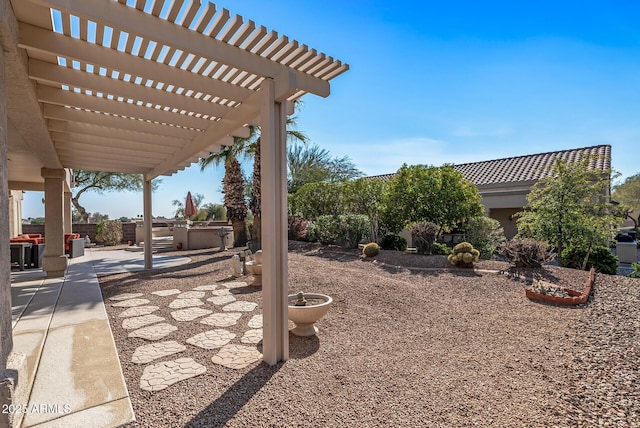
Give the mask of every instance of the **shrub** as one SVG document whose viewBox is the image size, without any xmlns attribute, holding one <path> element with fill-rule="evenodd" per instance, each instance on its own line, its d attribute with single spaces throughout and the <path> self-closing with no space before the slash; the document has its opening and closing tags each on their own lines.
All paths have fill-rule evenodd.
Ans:
<svg viewBox="0 0 640 428">
<path fill-rule="evenodd" d="M 431 249 L 436 237 L 438 228 L 435 223 L 427 221 L 422 221 L 413 224 L 409 229 L 419 254 L 431 254 Z"/>
<path fill-rule="evenodd" d="M 633 278 L 640 278 L 640 262 L 637 262 L 632 264 L 634 271 L 628 274 L 628 277 Z"/>
<path fill-rule="evenodd" d="M 379 240 L 380 247 L 385 250 L 390 250 L 405 251 L 407 247 L 407 240 L 398 234 L 392 233 L 387 233 Z"/>
<path fill-rule="evenodd" d="M 95 230 L 95 240 L 99 243 L 109 246 L 112 245 L 116 245 L 122 242 L 123 236 L 122 227 L 122 223 L 118 221 L 101 221 L 96 225 Z"/>
<path fill-rule="evenodd" d="M 448 255 L 452 253 L 452 249 L 447 246 L 447 245 L 443 243 L 435 242 L 432 247 L 432 253 L 438 255 Z"/>
<path fill-rule="evenodd" d="M 513 266 L 518 267 L 540 267 L 544 264 L 554 260 L 555 254 L 548 249 L 547 244 L 541 241 L 529 238 L 515 238 L 502 244 L 498 249 L 498 253 L 508 259 Z"/>
<path fill-rule="evenodd" d="M 587 269 L 594 268 L 599 272 L 611 275 L 616 275 L 618 264 L 618 258 L 614 256 L 609 248 L 602 246 L 596 246 L 591 248 L 586 266 Z M 562 250 L 560 261 L 562 266 L 579 269 L 582 269 L 583 264 L 587 254 L 587 250 L 573 247 L 569 247 Z"/>
<path fill-rule="evenodd" d="M 307 237 L 307 232 L 308 222 L 304 218 L 298 217 L 288 217 L 288 237 L 290 240 L 301 241 L 305 241 Z"/>
<path fill-rule="evenodd" d="M 311 221 L 307 221 L 306 238 L 307 242 L 317 242 L 319 239 L 317 234 L 317 230 L 315 222 Z"/>
<path fill-rule="evenodd" d="M 471 243 L 474 247 L 480 251 L 480 258 L 485 259 L 490 259 L 493 255 L 499 245 L 506 240 L 503 228 L 497 220 L 488 217 L 480 216 L 469 218 L 466 228 L 465 238 L 467 242 Z"/>
<path fill-rule="evenodd" d="M 373 242 L 365 245 L 363 249 L 363 255 L 367 257 L 374 257 L 378 255 L 380 251 L 380 248 L 378 244 Z"/>
<path fill-rule="evenodd" d="M 461 267 L 472 267 L 474 263 L 478 261 L 480 253 L 476 248 L 475 250 L 469 242 L 463 242 L 458 244 L 453 248 L 453 252 L 448 256 L 449 261 L 454 265 Z"/>
<path fill-rule="evenodd" d="M 347 248 L 357 248 L 358 244 L 366 239 L 369 234 L 369 217 L 362 215 L 336 215 L 332 216 L 326 215 L 318 217 L 315 223 L 315 230 L 319 240 L 324 244 L 335 244 Z"/>
</svg>

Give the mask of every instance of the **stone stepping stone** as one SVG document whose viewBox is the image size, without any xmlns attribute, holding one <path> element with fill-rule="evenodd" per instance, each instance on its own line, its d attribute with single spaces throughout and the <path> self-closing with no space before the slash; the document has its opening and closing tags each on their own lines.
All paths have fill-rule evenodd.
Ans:
<svg viewBox="0 0 640 428">
<path fill-rule="evenodd" d="M 186 342 L 192 345 L 207 349 L 214 349 L 219 348 L 227 344 L 231 340 L 235 338 L 235 334 L 223 329 L 217 329 L 204 332 L 187 339 Z"/>
<path fill-rule="evenodd" d="M 212 362 L 233 369 L 241 369 L 262 359 L 262 355 L 255 347 L 251 347 L 240 345 L 226 345 L 220 349 L 217 355 L 212 357 Z"/>
<path fill-rule="evenodd" d="M 149 314 L 151 315 L 147 315 L 125 319 L 122 323 L 122 329 L 138 329 L 145 326 L 163 321 L 165 321 L 165 318 L 157 315 Z"/>
<path fill-rule="evenodd" d="M 213 284 L 215 285 L 205 285 L 196 287 L 192 290 L 199 291 L 211 291 L 216 289 L 217 287 L 217 285 Z"/>
<path fill-rule="evenodd" d="M 207 299 L 207 301 L 212 303 L 216 305 L 223 305 L 236 301 L 236 298 L 230 295 L 225 295 L 221 296 L 215 296 Z"/>
<path fill-rule="evenodd" d="M 157 306 L 139 306 L 135 307 L 132 307 L 122 312 L 118 317 L 132 317 L 146 315 L 150 314 L 154 312 L 160 308 Z"/>
<path fill-rule="evenodd" d="M 166 336 L 172 332 L 177 330 L 177 327 L 167 323 L 163 322 L 152 325 L 135 330 L 129 333 L 128 337 L 137 337 L 142 338 L 148 340 L 157 340 L 161 339 Z"/>
<path fill-rule="evenodd" d="M 146 299 L 134 299 L 136 298 L 122 301 L 112 304 L 113 307 L 132 307 L 145 305 L 149 303 L 150 303 L 150 301 Z"/>
<path fill-rule="evenodd" d="M 213 326 L 220 327 L 226 327 L 235 325 L 242 315 L 241 313 L 216 313 L 201 320 L 200 323 Z"/>
<path fill-rule="evenodd" d="M 231 295 L 231 291 L 227 289 L 218 289 L 220 290 L 216 290 L 212 291 L 212 295 L 215 296 L 227 296 Z"/>
<path fill-rule="evenodd" d="M 164 389 L 173 384 L 183 380 L 191 378 L 206 372 L 206 367 L 199 364 L 190 358 L 181 358 L 176 360 L 163 362 L 146 367 L 140 379 L 140 389 L 148 391 L 158 391 Z"/>
<path fill-rule="evenodd" d="M 186 291 L 176 296 L 176 298 L 181 299 L 199 299 L 204 298 L 206 293 L 203 291 Z"/>
<path fill-rule="evenodd" d="M 176 294 L 180 294 L 182 292 L 178 289 L 170 289 L 168 290 L 163 290 L 157 291 L 150 293 L 152 294 L 163 297 L 174 295 Z"/>
<path fill-rule="evenodd" d="M 204 309 L 197 307 L 190 307 L 192 308 L 183 309 L 171 312 L 173 318 L 178 321 L 192 321 L 200 317 L 211 314 L 213 312 L 212 310 Z"/>
<path fill-rule="evenodd" d="M 132 362 L 138 364 L 145 364 L 157 359 L 186 350 L 187 347 L 175 341 L 168 341 L 166 342 L 154 343 L 141 346 L 136 349 L 132 357 Z"/>
<path fill-rule="evenodd" d="M 173 301 L 169 304 L 169 308 L 175 309 L 179 309 L 188 307 L 201 306 L 205 304 L 202 300 L 195 298 L 183 298 L 181 299 L 177 299 Z"/>
<path fill-rule="evenodd" d="M 263 315 L 261 314 L 259 315 L 254 315 L 250 320 L 248 323 L 248 327 L 254 329 L 261 329 L 263 326 Z"/>
<path fill-rule="evenodd" d="M 144 295 L 142 294 L 144 293 L 123 293 L 109 298 L 109 300 L 118 301 L 122 300 L 126 300 L 136 298 Z"/>
<path fill-rule="evenodd" d="M 229 289 L 245 287 L 249 286 L 248 285 L 246 282 L 240 281 L 232 281 L 230 282 L 222 283 L 222 285 Z"/>
<path fill-rule="evenodd" d="M 250 344 L 258 344 L 263 338 L 263 332 L 262 328 L 258 329 L 253 329 L 249 330 L 245 333 L 241 339 L 242 344 L 243 343 Z"/>
<path fill-rule="evenodd" d="M 226 312 L 233 312 L 237 311 L 242 312 L 251 312 L 257 307 L 257 303 L 244 301 L 238 301 L 223 307 L 222 310 Z"/>
</svg>

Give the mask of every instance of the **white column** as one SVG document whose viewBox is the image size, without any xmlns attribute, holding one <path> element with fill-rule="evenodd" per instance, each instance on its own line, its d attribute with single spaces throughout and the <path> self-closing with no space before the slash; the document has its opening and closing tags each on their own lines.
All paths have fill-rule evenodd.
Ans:
<svg viewBox="0 0 640 428">
<path fill-rule="evenodd" d="M 41 168 L 41 174 L 45 181 L 45 253 L 42 262 L 42 268 L 46 272 L 48 277 L 58 277 L 63 276 L 67 268 L 68 264 L 64 249 L 64 228 L 63 201 L 64 181 L 66 174 L 64 169 L 57 169 Z"/>
<path fill-rule="evenodd" d="M 287 298 L 288 290 L 288 276 L 287 195 L 286 166 L 286 106 L 274 100 L 274 83 L 272 79 L 265 79 L 259 91 L 263 94 L 261 102 L 261 152 L 262 234 L 261 239 L 263 255 L 263 359 L 268 365 L 273 365 L 280 361 L 286 361 L 289 357 L 288 314 Z"/>
<path fill-rule="evenodd" d="M 152 199 L 151 195 L 152 191 L 151 180 L 149 180 L 145 177 L 143 177 L 143 195 L 144 205 L 143 209 L 144 229 L 144 261 L 145 269 L 152 269 L 153 265 L 152 254 Z"/>
<path fill-rule="evenodd" d="M 65 191 L 64 194 L 64 233 L 72 233 L 72 214 L 71 203 L 72 193 L 69 191 Z"/>
</svg>

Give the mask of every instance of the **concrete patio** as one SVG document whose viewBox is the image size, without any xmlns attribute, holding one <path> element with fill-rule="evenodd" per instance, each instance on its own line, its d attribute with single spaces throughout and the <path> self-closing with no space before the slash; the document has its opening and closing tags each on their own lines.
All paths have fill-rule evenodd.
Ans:
<svg viewBox="0 0 640 428">
<path fill-rule="evenodd" d="M 20 406 L 21 427 L 105 427 L 118 426 L 135 419 L 96 275 L 139 270 L 144 268 L 144 255 L 120 251 L 104 251 L 88 250 L 83 257 L 69 260 L 69 266 L 63 278 L 47 278 L 41 269 L 11 272 L 12 316 L 14 351 L 25 355 L 26 365 L 28 399 L 27 403 L 13 403 Z M 164 268 L 187 263 L 190 259 L 183 257 L 155 256 L 154 268 Z"/>
</svg>

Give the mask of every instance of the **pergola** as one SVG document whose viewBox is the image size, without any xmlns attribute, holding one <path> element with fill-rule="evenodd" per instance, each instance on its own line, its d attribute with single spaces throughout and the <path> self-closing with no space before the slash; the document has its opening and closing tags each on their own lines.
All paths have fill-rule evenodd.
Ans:
<svg viewBox="0 0 640 428">
<path fill-rule="evenodd" d="M 6 190 L 45 190 L 46 245 L 43 267 L 50 276 L 63 275 L 67 265 L 62 234 L 71 231 L 70 169 L 137 173 L 144 177 L 144 219 L 151 219 L 151 180 L 159 176 L 174 174 L 224 145 L 233 144 L 233 136 L 247 137 L 249 124 L 261 126 L 262 162 L 262 218 L 264 330 L 263 355 L 269 365 L 288 358 L 287 293 L 286 115 L 291 112 L 291 101 L 309 93 L 325 97 L 330 93 L 329 81 L 349 69 L 348 65 L 257 24 L 202 0 L 0 0 L 0 154 L 0 240 L 8 241 Z M 9 253 L 0 245 L 3 266 L 0 295 L 0 312 L 10 314 Z M 0 325 L 2 368 L 11 349 L 11 318 L 4 317 Z M 145 267 L 152 268 L 151 245 L 145 245 Z M 151 221 L 145 221 L 145 242 L 151 242 Z"/>
</svg>

